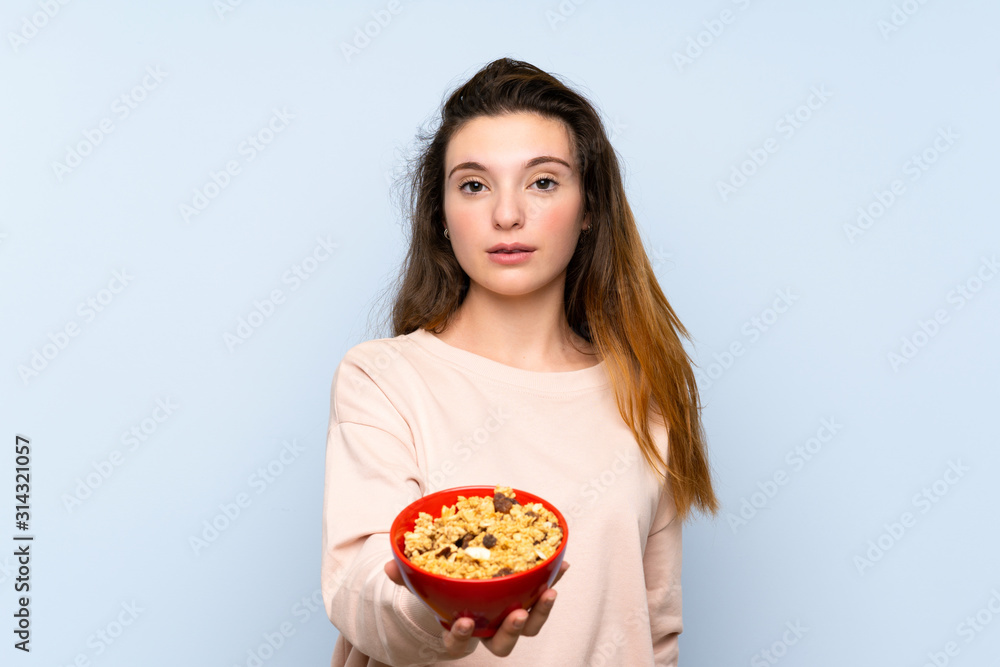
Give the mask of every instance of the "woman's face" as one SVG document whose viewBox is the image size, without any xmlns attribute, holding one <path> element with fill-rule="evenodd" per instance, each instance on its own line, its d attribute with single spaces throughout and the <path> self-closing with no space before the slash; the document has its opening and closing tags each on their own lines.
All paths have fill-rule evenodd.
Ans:
<svg viewBox="0 0 1000 667">
<path fill-rule="evenodd" d="M 470 292 L 479 287 L 507 296 L 529 294 L 561 280 L 564 286 L 566 268 L 574 253 L 582 228 L 590 223 L 583 219 L 583 198 L 580 176 L 576 169 L 569 131 L 561 121 L 527 113 L 517 113 L 498 117 L 478 117 L 469 122 L 453 136 L 446 149 L 444 215 L 452 246 L 458 261 L 470 278 Z M 518 254 L 503 254 L 490 252 L 497 244 L 521 244 L 533 250 Z"/>
</svg>

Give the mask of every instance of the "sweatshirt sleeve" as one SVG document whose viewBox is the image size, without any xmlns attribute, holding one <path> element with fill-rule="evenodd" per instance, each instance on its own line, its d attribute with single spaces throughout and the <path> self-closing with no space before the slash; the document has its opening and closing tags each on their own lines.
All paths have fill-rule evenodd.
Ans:
<svg viewBox="0 0 1000 667">
<path fill-rule="evenodd" d="M 443 629 L 431 611 L 409 590 L 392 582 L 384 572 L 384 565 L 393 558 L 388 534 L 392 521 L 405 506 L 420 497 L 424 484 L 409 426 L 375 380 L 354 359 L 349 351 L 335 373 L 331 393 L 331 411 L 327 439 L 322 527 L 321 587 L 328 617 L 354 649 L 381 662 L 402 667 L 412 667 L 449 659 L 441 637 Z M 478 638 L 469 641 L 470 654 L 479 644 Z"/>
<path fill-rule="evenodd" d="M 682 525 L 676 516 L 675 506 L 668 486 L 661 493 L 656 512 L 646 544 L 643 558 L 650 627 L 653 645 L 654 663 L 657 667 L 677 667 L 679 650 L 678 638 L 683 629 L 682 616 L 681 562 L 682 558 Z"/>
</svg>

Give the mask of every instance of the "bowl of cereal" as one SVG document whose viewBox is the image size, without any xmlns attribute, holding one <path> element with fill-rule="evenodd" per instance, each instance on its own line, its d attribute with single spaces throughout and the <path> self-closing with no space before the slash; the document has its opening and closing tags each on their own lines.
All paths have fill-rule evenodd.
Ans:
<svg viewBox="0 0 1000 667">
<path fill-rule="evenodd" d="M 517 609 L 529 609 L 553 583 L 559 572 L 567 544 L 568 526 L 564 517 L 552 504 L 535 495 L 505 486 L 466 486 L 439 491 L 420 498 L 402 510 L 391 525 L 390 538 L 394 558 L 408 589 L 428 606 L 447 630 L 458 617 L 470 617 L 475 621 L 474 637 L 492 637 L 509 613 Z"/>
</svg>

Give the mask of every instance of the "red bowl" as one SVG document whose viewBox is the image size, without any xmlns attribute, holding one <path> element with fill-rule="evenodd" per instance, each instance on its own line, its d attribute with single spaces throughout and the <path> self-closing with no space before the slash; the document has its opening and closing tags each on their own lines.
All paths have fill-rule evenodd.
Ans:
<svg viewBox="0 0 1000 667">
<path fill-rule="evenodd" d="M 512 489 L 520 504 L 540 503 L 555 514 L 563 534 L 559 547 L 551 557 L 526 571 L 489 579 L 460 579 L 430 573 L 413 564 L 404 554 L 406 532 L 412 531 L 420 512 L 425 512 L 436 518 L 440 516 L 442 505 L 450 506 L 456 503 L 459 495 L 467 497 L 494 495 L 495 486 L 468 486 L 442 490 L 423 497 L 404 508 L 392 523 L 390 534 L 393 555 L 408 589 L 428 606 L 445 629 L 450 629 L 453 622 L 460 617 L 471 617 L 475 623 L 473 637 L 492 637 L 508 614 L 517 609 L 529 609 L 552 584 L 558 574 L 564 555 L 568 537 L 568 525 L 563 515 L 550 503 L 539 497 L 516 488 Z"/>
</svg>

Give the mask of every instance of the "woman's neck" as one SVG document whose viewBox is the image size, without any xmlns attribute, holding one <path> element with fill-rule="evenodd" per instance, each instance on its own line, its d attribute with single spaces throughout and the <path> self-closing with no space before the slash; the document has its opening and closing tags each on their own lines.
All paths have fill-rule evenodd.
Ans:
<svg viewBox="0 0 1000 667">
<path fill-rule="evenodd" d="M 478 298 L 471 292 L 438 338 L 451 345 L 513 367 L 531 371 L 550 372 L 578 370 L 596 365 L 600 360 L 594 353 L 593 346 L 574 332 L 567 322 L 561 300 L 553 307 L 552 300 L 535 299 L 533 303 L 522 298 L 516 300 L 508 299 Z"/>
</svg>

